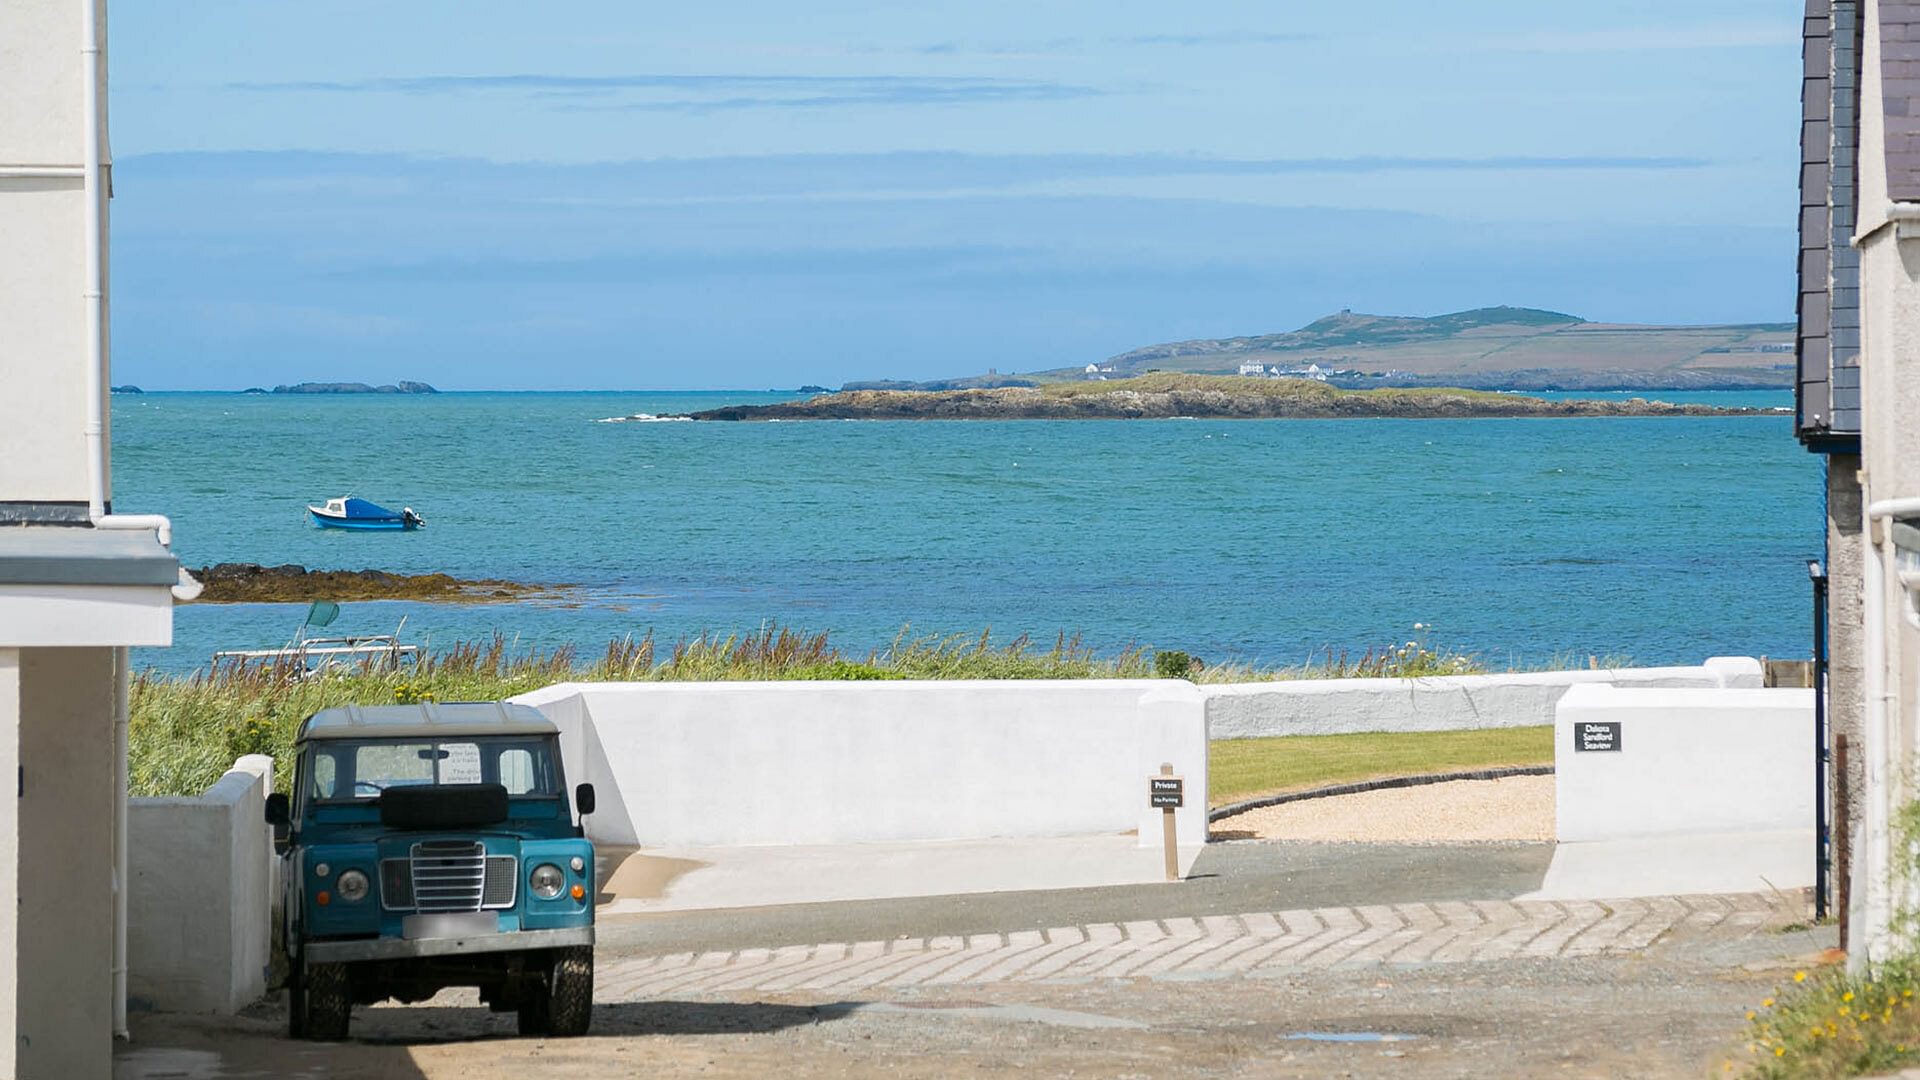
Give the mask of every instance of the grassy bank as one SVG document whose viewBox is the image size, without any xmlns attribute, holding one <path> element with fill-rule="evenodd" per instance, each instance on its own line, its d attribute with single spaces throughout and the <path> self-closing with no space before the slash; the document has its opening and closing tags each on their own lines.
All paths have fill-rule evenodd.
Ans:
<svg viewBox="0 0 1920 1080">
<path fill-rule="evenodd" d="M 663 646 L 650 637 L 614 641 L 597 657 L 583 658 L 569 647 L 549 652 L 515 652 L 503 637 L 435 652 L 404 672 L 342 671 L 304 678 L 293 668 L 249 667 L 179 677 L 148 673 L 135 680 L 131 700 L 130 783 L 135 795 L 196 794 L 214 781 L 240 754 L 265 753 L 275 756 L 285 785 L 294 731 L 306 715 L 336 705 L 499 699 L 563 681 L 1188 678 L 1208 683 L 1297 678 L 1360 677 L 1400 678 L 1474 673 L 1485 669 L 1475 658 L 1414 641 L 1352 655 L 1330 652 L 1313 663 L 1288 669 L 1205 664 L 1182 653 L 1129 649 L 1102 657 L 1066 635 L 1042 647 L 1023 637 L 999 644 L 986 635 L 938 638 L 899 637 L 887 648 L 864 654 L 846 654 L 822 635 L 775 627 L 750 635 L 700 637 Z M 1233 793 L 1276 790 L 1328 777 L 1346 778 L 1402 770 L 1403 763 L 1438 762 L 1437 769 L 1527 760 L 1504 733 L 1493 739 L 1452 741 L 1368 744 L 1293 738 L 1302 749 L 1267 747 L 1274 740 L 1248 740 L 1219 765 Z"/>
<path fill-rule="evenodd" d="M 1210 748 L 1209 799 L 1211 806 L 1282 792 L 1384 777 L 1460 771 L 1501 766 L 1551 764 L 1554 757 L 1552 726 L 1413 733 L 1373 733 L 1315 736 L 1292 736 L 1214 741 Z"/>
</svg>

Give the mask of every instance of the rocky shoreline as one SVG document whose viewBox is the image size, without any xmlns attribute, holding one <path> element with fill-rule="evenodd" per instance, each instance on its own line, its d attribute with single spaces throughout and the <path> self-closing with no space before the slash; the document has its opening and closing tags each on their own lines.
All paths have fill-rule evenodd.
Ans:
<svg viewBox="0 0 1920 1080">
<path fill-rule="evenodd" d="M 458 602 L 491 602 L 515 600 L 534 593 L 547 591 L 551 588 L 493 579 L 464 580 L 440 573 L 417 575 L 398 574 L 377 570 L 310 570 L 294 563 L 272 566 L 244 563 L 222 563 L 189 571 L 205 587 L 197 603 L 246 603 L 327 601 L 403 600 Z"/>
<path fill-rule="evenodd" d="M 941 391 L 850 391 L 782 404 L 718 408 L 687 414 L 698 421 L 756 421 L 816 419 L 1169 419 L 1498 418 L 1768 416 L 1768 410 L 1668 403 L 1642 399 L 1553 401 L 1511 394 L 1455 389 L 1415 389 L 1343 390 L 1313 381 L 1219 376 L 1151 375 L 1105 383 L 1064 383 L 1035 388 L 1006 388 Z"/>
</svg>

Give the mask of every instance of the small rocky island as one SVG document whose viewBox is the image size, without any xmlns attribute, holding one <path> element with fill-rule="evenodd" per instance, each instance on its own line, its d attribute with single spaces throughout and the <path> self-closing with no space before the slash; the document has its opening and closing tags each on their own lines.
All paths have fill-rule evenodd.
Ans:
<svg viewBox="0 0 1920 1080">
<path fill-rule="evenodd" d="M 276 394 L 438 394 L 438 390 L 427 383 L 403 380 L 396 383 L 377 386 L 358 382 L 306 382 L 288 385 L 277 385 L 270 392 Z M 257 388 L 250 388 L 249 392 L 258 392 Z"/>
<path fill-rule="evenodd" d="M 279 602 L 393 600 L 476 602 L 514 600 L 552 588 L 492 579 L 464 580 L 440 573 L 417 575 L 398 574 L 377 570 L 311 570 L 296 564 L 273 566 L 245 563 L 222 563 L 189 571 L 205 588 L 196 603 L 268 603 Z"/>
<path fill-rule="evenodd" d="M 1554 401 L 1500 392 L 1434 388 L 1344 390 L 1311 380 L 1157 373 L 1124 380 L 1056 383 L 1037 387 L 922 391 L 889 390 L 849 391 L 788 403 L 718 408 L 689 414 L 692 420 L 727 421 L 827 419 L 1154 419 L 1179 418 L 1235 419 L 1625 417 L 1676 417 L 1766 415 L 1768 410 L 1667 403 L 1642 399 Z"/>
</svg>

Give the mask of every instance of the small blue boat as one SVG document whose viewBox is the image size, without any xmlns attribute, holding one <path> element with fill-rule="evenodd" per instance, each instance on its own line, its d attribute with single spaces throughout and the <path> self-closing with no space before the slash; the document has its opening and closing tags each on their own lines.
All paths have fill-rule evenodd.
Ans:
<svg viewBox="0 0 1920 1080">
<path fill-rule="evenodd" d="M 310 505 L 305 508 L 317 526 L 324 528 L 367 530 L 412 530 L 424 525 L 424 520 L 410 507 L 404 507 L 397 513 L 366 500 L 353 497 L 328 499 L 324 507 Z"/>
</svg>

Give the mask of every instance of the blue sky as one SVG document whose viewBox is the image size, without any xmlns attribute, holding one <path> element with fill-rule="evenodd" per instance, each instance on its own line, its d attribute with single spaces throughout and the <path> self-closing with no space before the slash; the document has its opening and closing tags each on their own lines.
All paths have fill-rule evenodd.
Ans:
<svg viewBox="0 0 1920 1080">
<path fill-rule="evenodd" d="M 423 379 L 448 388 L 735 388 L 1075 366 L 1154 341 L 1287 330 L 1338 308 L 1417 315 L 1506 302 L 1625 322 L 1783 321 L 1792 318 L 1800 4 L 1787 2 L 1374 4 L 1364 8 L 1300 3 L 640 4 L 117 2 L 111 31 L 115 379 L 159 388 L 228 388 L 310 379 Z"/>
</svg>

